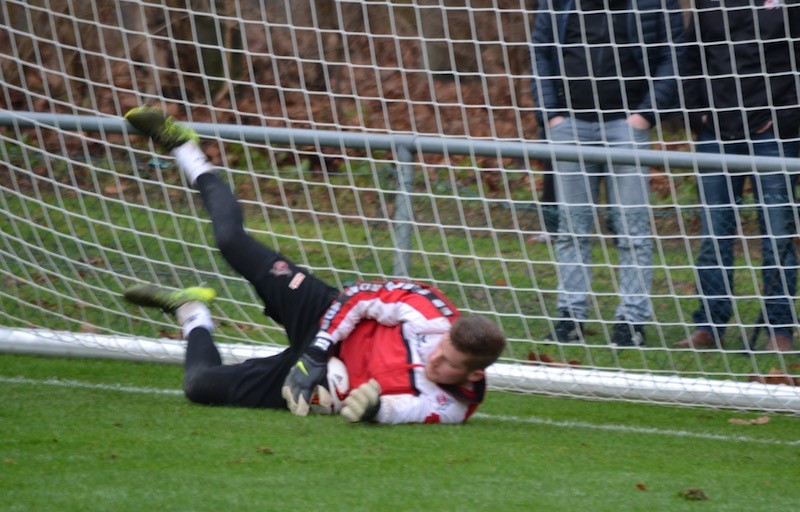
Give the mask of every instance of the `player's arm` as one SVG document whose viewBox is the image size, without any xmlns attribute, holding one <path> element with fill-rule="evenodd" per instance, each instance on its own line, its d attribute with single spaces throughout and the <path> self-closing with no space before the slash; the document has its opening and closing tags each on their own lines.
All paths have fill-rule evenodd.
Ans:
<svg viewBox="0 0 800 512">
<path fill-rule="evenodd" d="M 381 409 L 376 416 L 375 421 L 384 424 L 419 423 L 440 423 L 445 424 L 462 423 L 467 419 L 468 406 L 461 402 L 450 399 L 450 403 L 442 404 L 434 402 L 430 396 L 400 395 L 386 395 L 381 398 Z"/>
<path fill-rule="evenodd" d="M 699 27 L 695 24 L 700 20 L 692 20 L 687 29 L 684 36 L 685 44 L 677 50 L 679 55 L 678 64 L 678 74 L 680 75 L 684 101 L 684 107 L 686 111 L 691 129 L 696 132 L 704 128 L 709 119 L 708 101 L 707 90 L 708 86 L 706 82 L 707 77 L 702 65 L 705 60 L 703 46 L 698 36 Z"/>
<path fill-rule="evenodd" d="M 547 125 L 553 118 L 568 115 L 561 92 L 563 85 L 561 77 L 562 71 L 559 65 L 559 51 L 556 43 L 553 26 L 556 15 L 550 0 L 540 0 L 535 10 L 534 25 L 531 35 L 532 67 L 532 90 L 537 106 L 535 114 L 541 126 Z"/>
<path fill-rule="evenodd" d="M 677 65 L 681 58 L 675 59 L 676 51 L 680 54 L 683 50 L 684 34 L 684 26 L 681 8 L 677 0 L 666 0 L 666 13 L 654 12 L 648 13 L 656 19 L 655 24 L 664 23 L 663 32 L 664 39 L 646 47 L 645 66 L 650 69 L 645 73 L 650 77 L 650 84 L 645 95 L 635 109 L 651 126 L 655 124 L 658 118 L 658 111 L 667 114 L 679 107 L 677 101 L 678 96 L 679 72 Z"/>
<path fill-rule="evenodd" d="M 403 394 L 393 395 L 380 395 L 380 385 L 373 379 L 352 391 L 345 401 L 340 414 L 349 421 L 354 422 L 370 421 L 383 424 L 422 423 L 463 423 L 468 416 L 469 409 L 468 405 L 442 393 L 436 396 Z"/>
<path fill-rule="evenodd" d="M 787 12 L 787 25 L 789 28 L 789 35 L 794 48 L 793 54 L 794 56 L 795 70 L 800 69 L 800 3 L 794 2 L 786 6 Z"/>
</svg>

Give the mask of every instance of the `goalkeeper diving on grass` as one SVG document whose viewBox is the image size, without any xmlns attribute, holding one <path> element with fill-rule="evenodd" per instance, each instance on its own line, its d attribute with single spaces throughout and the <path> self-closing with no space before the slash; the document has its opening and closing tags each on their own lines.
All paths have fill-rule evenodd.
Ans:
<svg viewBox="0 0 800 512">
<path fill-rule="evenodd" d="M 231 189 L 217 176 L 217 171 L 200 148 L 198 135 L 189 127 L 166 117 L 160 110 L 144 106 L 129 111 L 125 117 L 134 128 L 150 137 L 161 149 L 171 152 L 188 182 L 198 190 L 211 219 L 216 244 L 226 261 L 252 285 L 264 304 L 265 314 L 284 327 L 290 345 L 278 354 L 224 366 L 212 336 L 213 323 L 208 305 L 216 296 L 214 290 L 200 286 L 175 291 L 152 284 L 137 285 L 124 290 L 126 299 L 141 306 L 156 307 L 176 315 L 187 343 L 184 365 L 184 393 L 194 403 L 262 408 L 288 408 L 294 415 L 308 415 L 317 386 L 325 384 L 329 357 L 336 356 L 344 363 L 349 379 L 349 395 L 343 398 L 340 414 L 351 422 L 402 423 L 464 423 L 482 402 L 486 388 L 485 369 L 499 358 L 507 342 L 498 324 L 483 316 L 463 316 L 439 290 L 424 284 L 401 280 L 357 283 L 341 291 L 321 281 L 280 254 L 252 238 L 244 229 L 242 210 Z"/>
</svg>

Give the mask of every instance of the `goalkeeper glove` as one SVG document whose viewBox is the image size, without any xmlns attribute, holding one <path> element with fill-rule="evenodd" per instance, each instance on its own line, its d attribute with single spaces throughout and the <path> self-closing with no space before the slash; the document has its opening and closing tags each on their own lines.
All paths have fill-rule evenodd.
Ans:
<svg viewBox="0 0 800 512">
<path fill-rule="evenodd" d="M 309 413 L 312 391 L 326 377 L 328 353 L 312 345 L 300 358 L 295 365 L 289 372 L 282 387 L 282 395 L 285 400 L 290 411 L 296 415 L 305 416 Z"/>
<path fill-rule="evenodd" d="M 345 400 L 340 414 L 351 422 L 358 422 L 369 421 L 375 418 L 379 411 L 381 404 L 380 400 L 381 388 L 380 384 L 374 379 L 370 379 L 367 383 L 363 384 L 351 392 Z"/>
</svg>

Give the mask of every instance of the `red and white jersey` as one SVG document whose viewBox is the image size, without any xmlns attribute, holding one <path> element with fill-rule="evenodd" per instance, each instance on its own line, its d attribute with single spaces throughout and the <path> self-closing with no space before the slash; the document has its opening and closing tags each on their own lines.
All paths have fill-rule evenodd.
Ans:
<svg viewBox="0 0 800 512">
<path fill-rule="evenodd" d="M 324 315 L 318 336 L 338 345 L 338 356 L 347 367 L 352 390 L 374 377 L 381 385 L 381 406 L 375 421 L 382 423 L 460 423 L 466 421 L 484 398 L 485 380 L 478 381 L 469 389 L 435 384 L 425 377 L 424 366 L 433 350 L 461 314 L 440 291 L 426 285 L 404 281 L 358 283 L 346 289 Z"/>
</svg>

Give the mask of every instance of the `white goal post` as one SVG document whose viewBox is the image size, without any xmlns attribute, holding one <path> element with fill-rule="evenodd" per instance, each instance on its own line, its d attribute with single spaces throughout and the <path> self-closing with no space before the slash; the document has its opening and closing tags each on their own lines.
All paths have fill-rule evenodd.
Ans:
<svg viewBox="0 0 800 512">
<path fill-rule="evenodd" d="M 343 0 L 326 2 L 129 0 L 87 2 L 6 0 L 0 3 L 0 159 L 0 352 L 181 362 L 183 350 L 172 319 L 127 305 L 119 294 L 128 284 L 155 280 L 173 288 L 206 283 L 219 291 L 213 310 L 225 362 L 274 353 L 283 345 L 282 329 L 261 314 L 258 300 L 245 282 L 228 268 L 214 247 L 206 214 L 168 156 L 161 155 L 121 119 L 127 110 L 143 103 L 158 105 L 199 131 L 204 148 L 242 198 L 248 231 L 338 287 L 356 280 L 406 276 L 442 288 L 466 314 L 484 314 L 499 321 L 509 336 L 510 349 L 490 371 L 491 389 L 574 397 L 800 413 L 800 351 L 766 351 L 760 278 L 761 260 L 756 200 L 751 199 L 739 209 L 733 316 L 723 346 L 692 351 L 671 346 L 692 332 L 692 313 L 699 301 L 695 260 L 702 240 L 696 176 L 703 171 L 800 173 L 800 159 L 693 153 L 686 118 L 657 123 L 650 148 L 635 150 L 542 143 L 531 93 L 530 22 L 536 10 L 527 2 Z M 606 209 L 596 207 L 591 305 L 583 342 L 547 341 L 558 319 L 559 265 L 553 234 L 545 227 L 548 208 L 559 206 L 543 189 L 553 158 L 588 163 L 623 163 L 650 168 L 650 220 L 654 243 L 652 317 L 646 322 L 647 342 L 643 347 L 617 347 L 608 343 L 620 290 L 620 267 Z"/>
<path fill-rule="evenodd" d="M 636 402 L 753 410 L 789 412 L 796 413 L 800 407 L 800 398 L 794 387 L 757 383 L 655 375 L 585 369 L 497 363 L 488 368 L 489 389 L 514 392 L 592 399 L 620 400 Z M 138 337 L 114 336 L 44 330 L 0 328 L 0 351 L 10 353 L 64 357 L 76 357 L 179 364 L 183 362 L 185 344 L 173 339 L 149 339 Z M 234 364 L 256 357 L 268 357 L 281 351 L 280 347 L 249 344 L 218 343 L 223 364 Z"/>
</svg>

